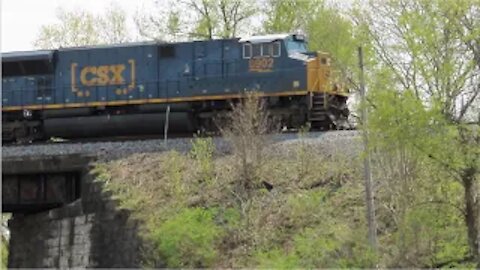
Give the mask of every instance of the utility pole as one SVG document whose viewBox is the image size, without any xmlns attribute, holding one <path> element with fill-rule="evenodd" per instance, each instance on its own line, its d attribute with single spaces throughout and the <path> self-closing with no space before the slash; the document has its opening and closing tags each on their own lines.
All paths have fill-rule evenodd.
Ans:
<svg viewBox="0 0 480 270">
<path fill-rule="evenodd" d="M 372 183 L 370 165 L 370 153 L 368 145 L 368 134 L 366 129 L 367 119 L 367 112 L 365 98 L 365 87 L 364 68 L 362 47 L 358 47 L 358 52 L 360 72 L 360 92 L 362 104 L 361 115 L 361 120 L 364 127 L 363 132 L 363 140 L 365 153 L 364 166 L 365 189 L 366 193 L 367 218 L 368 224 L 368 236 L 371 247 L 373 248 L 376 253 L 377 249 L 376 224 L 375 212 L 374 197 L 374 193 Z"/>
</svg>

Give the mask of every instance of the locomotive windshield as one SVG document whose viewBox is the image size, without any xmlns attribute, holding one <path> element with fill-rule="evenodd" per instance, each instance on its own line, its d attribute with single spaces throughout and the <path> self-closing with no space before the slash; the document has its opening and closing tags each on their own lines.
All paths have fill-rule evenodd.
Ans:
<svg viewBox="0 0 480 270">
<path fill-rule="evenodd" d="M 303 41 L 298 41 L 287 39 L 285 43 L 286 43 L 286 48 L 290 55 L 290 53 L 301 52 L 299 53 L 307 52 L 307 47 L 305 42 Z"/>
<path fill-rule="evenodd" d="M 289 54 L 293 53 L 298 52 L 302 53 L 307 52 L 307 45 L 305 40 L 305 36 L 301 34 L 296 34 L 289 36 L 285 41 L 286 47 Z"/>
</svg>

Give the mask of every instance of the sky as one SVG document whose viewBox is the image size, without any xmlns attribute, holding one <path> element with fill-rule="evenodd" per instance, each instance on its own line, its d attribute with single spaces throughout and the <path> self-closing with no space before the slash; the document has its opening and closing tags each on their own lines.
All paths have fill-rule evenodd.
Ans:
<svg viewBox="0 0 480 270">
<path fill-rule="evenodd" d="M 133 17 L 136 12 L 151 11 L 155 4 L 160 5 L 166 4 L 167 0 L 0 0 L 0 22 L 1 26 L 0 33 L 1 42 L 0 46 L 1 52 L 34 50 L 33 43 L 40 31 L 42 25 L 51 24 L 57 22 L 56 13 L 59 7 L 70 10 L 82 9 L 98 15 L 103 13 L 110 5 L 114 4 L 120 6 L 127 14 L 128 20 L 126 25 L 130 28 L 134 28 Z M 351 2 L 350 0 L 341 0 L 337 2 L 343 4 Z"/>
<path fill-rule="evenodd" d="M 56 10 L 60 7 L 70 10 L 81 8 L 99 15 L 110 5 L 114 2 L 123 8 L 131 18 L 136 11 L 149 5 L 151 1 L 147 0 L 50 0 L 1 0 L 0 6 L 1 10 L 1 51 L 4 52 L 14 51 L 33 50 L 33 42 L 37 36 L 42 25 L 56 23 Z"/>
</svg>

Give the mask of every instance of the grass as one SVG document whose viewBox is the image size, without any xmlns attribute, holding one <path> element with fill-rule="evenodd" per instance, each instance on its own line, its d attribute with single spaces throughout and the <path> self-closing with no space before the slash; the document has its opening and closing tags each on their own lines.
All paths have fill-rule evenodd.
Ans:
<svg viewBox="0 0 480 270">
<path fill-rule="evenodd" d="M 340 258 L 327 259 L 330 255 L 309 254 L 313 258 L 297 257 L 300 249 L 323 242 L 333 255 L 353 244 L 347 241 L 336 241 L 345 234 L 350 235 L 363 221 L 363 213 L 338 215 L 334 207 L 348 205 L 351 197 L 361 196 L 361 182 L 357 177 L 362 174 L 348 161 L 340 155 L 323 156 L 320 150 L 309 147 L 275 145 L 265 151 L 262 164 L 256 173 L 257 181 L 268 183 L 274 187 L 269 191 L 262 185 L 255 186 L 245 197 L 238 188 L 239 178 L 237 157 L 233 155 L 220 156 L 215 154 L 213 143 L 207 139 L 195 139 L 191 153 L 183 154 L 174 151 L 162 153 L 136 154 L 127 158 L 97 165 L 94 171 L 121 203 L 121 207 L 133 210 L 134 217 L 143 221 L 142 235 L 150 247 L 145 254 L 145 265 L 152 267 L 229 267 L 284 266 L 288 268 L 292 265 L 311 267 L 316 265 L 305 263 L 311 260 L 327 267 L 338 267 Z M 309 243 L 312 228 L 323 226 L 326 220 L 330 222 L 328 226 L 336 229 L 328 231 L 336 245 L 331 247 L 327 238 Z M 272 254 L 263 252 L 270 249 L 276 252 Z M 348 197 L 343 194 L 356 194 Z M 185 244 L 175 246 L 176 242 Z M 195 215 L 205 217 L 199 219 Z"/>
</svg>

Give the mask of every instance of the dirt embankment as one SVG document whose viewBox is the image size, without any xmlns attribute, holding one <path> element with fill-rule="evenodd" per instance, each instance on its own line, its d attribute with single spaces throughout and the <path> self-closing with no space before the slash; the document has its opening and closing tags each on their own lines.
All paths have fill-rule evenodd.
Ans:
<svg viewBox="0 0 480 270">
<path fill-rule="evenodd" d="M 133 210 L 136 218 L 142 220 L 145 243 L 145 265 L 159 267 L 310 267 L 372 266 L 363 232 L 365 225 L 363 203 L 361 171 L 359 167 L 359 137 L 351 134 L 333 133 L 313 137 L 305 136 L 288 140 L 271 140 L 253 157 L 237 152 L 224 151 L 215 146 L 211 139 L 195 139 L 189 151 L 134 154 L 121 159 L 97 164 L 95 171 L 124 207 Z"/>
</svg>

